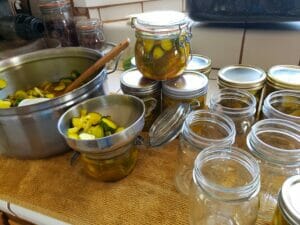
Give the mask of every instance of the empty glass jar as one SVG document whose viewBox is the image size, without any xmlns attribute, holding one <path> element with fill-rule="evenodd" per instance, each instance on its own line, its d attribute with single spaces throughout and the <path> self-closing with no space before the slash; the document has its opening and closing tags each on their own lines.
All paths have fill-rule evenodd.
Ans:
<svg viewBox="0 0 300 225">
<path fill-rule="evenodd" d="M 279 90 L 281 91 L 277 91 L 273 92 L 266 97 L 264 101 L 263 108 L 263 113 L 265 118 L 274 118 L 283 119 L 295 122 L 299 124 L 300 124 L 300 91 L 286 90 Z"/>
<path fill-rule="evenodd" d="M 256 100 L 254 96 L 248 92 L 244 90 L 224 88 L 213 94 L 210 100 L 209 105 L 209 109 L 222 113 L 230 117 L 234 121 L 236 130 L 236 136 L 234 145 L 243 149 L 247 149 L 246 142 L 246 138 L 249 131 L 252 125 L 255 121 L 256 104 Z"/>
<path fill-rule="evenodd" d="M 45 26 L 47 35 L 50 38 L 58 39 L 61 43 L 62 47 L 71 46 L 78 46 L 78 39 L 77 37 L 75 23 L 73 19 L 73 15 L 71 7 L 71 3 L 70 0 L 40 0 L 39 3 L 40 8 Z"/>
<path fill-rule="evenodd" d="M 185 120 L 180 138 L 180 146 L 178 154 L 178 159 L 175 177 L 175 183 L 177 190 L 183 194 L 188 195 L 189 193 L 190 186 L 192 182 L 192 172 L 194 164 L 194 160 L 200 151 L 209 146 L 216 145 L 224 145 L 230 146 L 234 142 L 235 134 L 235 127 L 233 122 L 230 118 L 225 115 L 218 112 L 212 112 L 205 110 L 197 110 L 190 113 Z"/>
<path fill-rule="evenodd" d="M 256 220 L 259 206 L 259 199 L 258 195 L 260 188 L 260 179 L 259 166 L 255 158 L 245 151 L 234 147 L 212 146 L 200 152 L 195 161 L 193 172 L 193 183 L 190 196 L 191 203 L 190 224 L 195 225 L 254 225 Z"/>
<path fill-rule="evenodd" d="M 278 193 L 284 181 L 290 176 L 300 174 L 300 126 L 297 124 L 286 120 L 276 119 L 266 119 L 260 121 L 253 125 L 250 132 L 247 137 L 247 146 L 251 153 L 256 157 L 260 164 L 261 176 L 261 181 L 260 208 L 259 215 L 267 221 L 271 221 L 272 217 L 277 201 Z"/>
</svg>

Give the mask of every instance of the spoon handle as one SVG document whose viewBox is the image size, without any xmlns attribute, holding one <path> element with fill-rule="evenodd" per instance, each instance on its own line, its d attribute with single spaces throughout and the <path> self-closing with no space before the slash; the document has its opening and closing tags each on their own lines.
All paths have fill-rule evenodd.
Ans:
<svg viewBox="0 0 300 225">
<path fill-rule="evenodd" d="M 87 69 L 77 78 L 69 85 L 67 87 L 64 92 L 65 93 L 69 92 L 77 88 L 87 79 L 94 74 L 102 67 L 108 62 L 118 55 L 120 54 L 120 52 L 127 48 L 129 45 L 130 41 L 128 38 L 120 43 L 115 47 L 108 53 L 104 56 L 102 57 L 98 60 L 91 66 Z"/>
</svg>

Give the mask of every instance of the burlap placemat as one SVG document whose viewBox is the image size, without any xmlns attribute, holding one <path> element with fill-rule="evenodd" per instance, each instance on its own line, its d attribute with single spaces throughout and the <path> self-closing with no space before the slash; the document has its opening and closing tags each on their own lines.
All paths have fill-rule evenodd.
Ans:
<svg viewBox="0 0 300 225">
<path fill-rule="evenodd" d="M 187 200 L 176 191 L 173 182 L 176 156 L 177 140 L 161 149 L 153 150 L 144 149 L 140 150 L 138 162 L 134 170 L 129 176 L 122 180 L 114 183 L 103 183 L 90 178 L 85 175 L 80 164 L 71 167 L 70 162 L 71 153 L 60 156 L 42 160 L 19 160 L 0 157 L 0 199 L 11 202 L 73 224 L 120 224 L 124 225 L 145 224 L 188 224 L 188 217 Z"/>
</svg>

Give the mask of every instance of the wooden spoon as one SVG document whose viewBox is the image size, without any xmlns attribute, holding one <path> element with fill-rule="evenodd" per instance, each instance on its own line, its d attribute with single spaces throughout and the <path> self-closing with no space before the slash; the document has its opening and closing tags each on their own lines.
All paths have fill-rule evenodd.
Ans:
<svg viewBox="0 0 300 225">
<path fill-rule="evenodd" d="M 108 62 L 118 55 L 120 54 L 120 52 L 127 48 L 129 45 L 130 41 L 128 38 L 120 43 L 109 52 L 98 60 L 91 66 L 87 69 L 77 78 L 69 85 L 67 87 L 64 91 L 64 94 L 73 90 L 77 88 L 85 81 L 91 76 L 94 74 L 102 67 Z"/>
</svg>

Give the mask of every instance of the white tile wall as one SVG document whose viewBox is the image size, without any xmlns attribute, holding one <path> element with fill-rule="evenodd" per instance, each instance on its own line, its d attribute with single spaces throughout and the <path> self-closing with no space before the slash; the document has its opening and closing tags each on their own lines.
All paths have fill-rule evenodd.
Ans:
<svg viewBox="0 0 300 225">
<path fill-rule="evenodd" d="M 144 12 L 158 10 L 169 10 L 182 11 L 182 0 L 154 0 L 156 1 L 143 2 L 143 10 Z"/>
<path fill-rule="evenodd" d="M 133 3 L 135 4 L 117 5 L 119 6 L 104 7 L 99 9 L 101 18 L 104 21 L 118 20 L 123 19 L 127 17 L 131 14 L 141 13 L 142 12 L 142 8 L 141 3 Z"/>
<path fill-rule="evenodd" d="M 279 64 L 293 64 L 297 65 L 299 63 L 300 53 L 300 30 L 288 30 L 284 29 L 280 30 L 274 29 L 248 29 L 246 33 L 244 49 L 242 63 L 247 64 L 256 65 L 265 69 L 267 69 L 274 65 Z"/>
<path fill-rule="evenodd" d="M 91 18 L 95 18 L 100 19 L 100 17 L 99 10 L 96 8 L 91 8 L 93 9 L 88 9 L 89 17 Z"/>
<path fill-rule="evenodd" d="M 146 0 L 73 0 L 75 8 L 76 7 L 96 7 L 112 5 L 124 4 L 129 3 L 133 3 L 145 1 Z"/>
<path fill-rule="evenodd" d="M 240 51 L 242 43 L 242 39 L 244 30 L 243 28 L 217 27 L 207 26 L 204 24 L 198 24 L 197 26 L 193 27 L 192 32 L 193 35 L 191 44 L 193 53 L 202 54 L 207 56 L 212 59 L 212 66 L 216 68 L 220 68 L 226 65 L 235 64 L 239 62 Z"/>
</svg>

